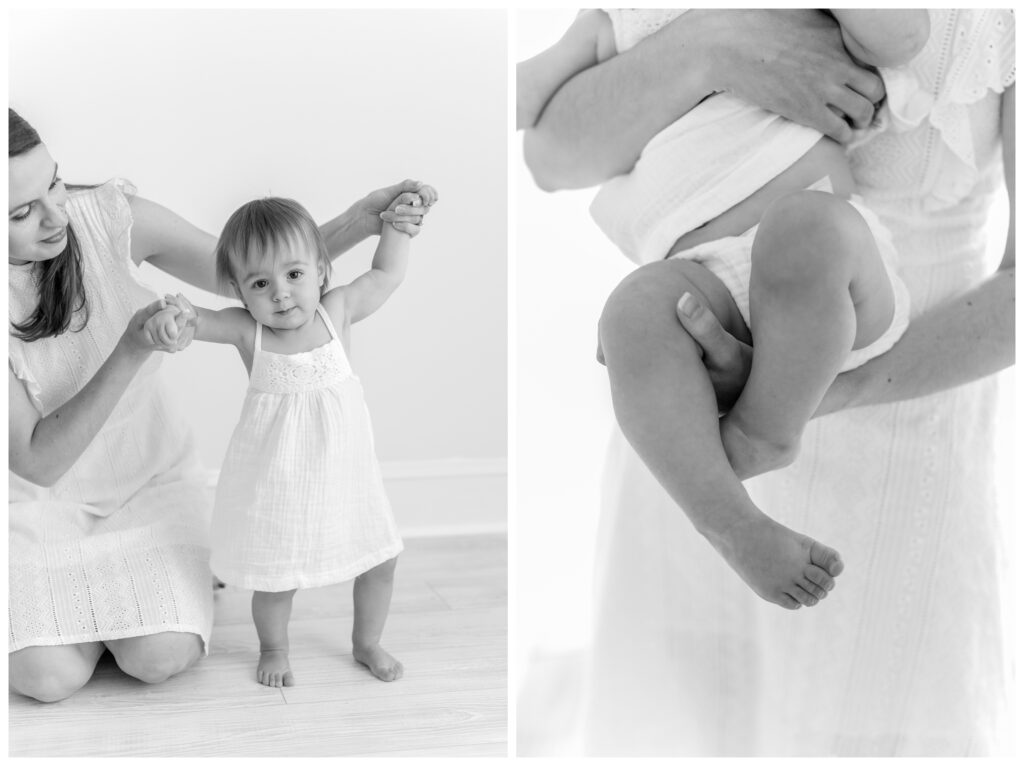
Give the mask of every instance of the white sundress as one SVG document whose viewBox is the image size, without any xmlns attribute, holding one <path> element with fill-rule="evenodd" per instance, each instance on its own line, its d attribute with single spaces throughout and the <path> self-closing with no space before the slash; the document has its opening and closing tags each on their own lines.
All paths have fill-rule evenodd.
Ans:
<svg viewBox="0 0 1024 766">
<path fill-rule="evenodd" d="M 48 646 L 112 640 L 168 632 L 188 632 L 200 635 L 207 651 L 214 615 L 208 545 L 209 503 L 204 477 L 184 416 L 168 400 L 159 382 L 160 353 L 154 353 L 137 373 L 102 428 L 73 466 L 51 487 L 38 486 L 9 471 L 9 652 L 32 646 Z M 42 416 L 55 411 L 82 389 L 112 352 L 134 312 L 158 298 L 157 294 L 139 282 L 130 254 L 131 211 L 126 195 L 135 193 L 130 183 L 117 179 L 97 187 L 71 194 L 66 208 L 81 247 L 89 317 L 85 328 L 29 343 L 9 336 L 9 364 Z M 9 317 L 21 323 L 37 306 L 36 270 L 30 265 L 9 267 Z"/>
<path fill-rule="evenodd" d="M 353 372 L 342 343 L 323 306 L 317 309 L 331 335 L 329 342 L 310 351 L 283 355 L 262 349 L 263 326 L 257 323 L 250 381 L 239 422 L 233 434 L 221 472 L 214 507 L 211 567 L 224 582 L 243 588 L 268 592 L 323 586 L 348 580 L 398 555 L 403 547 L 386 495 L 374 449 L 371 424 L 360 381 Z"/>
<path fill-rule="evenodd" d="M 825 603 L 792 613 L 758 599 L 693 528 L 617 431 L 613 438 L 606 470 L 598 560 L 596 615 L 584 738 L 588 754 L 722 756 L 969 756 L 1009 754 L 1002 590 L 1008 586 L 994 481 L 997 380 L 992 377 L 927 397 L 842 412 L 809 423 L 795 464 L 747 483 L 754 502 L 779 521 L 840 550 L 847 566 Z M 910 66 L 926 99 L 910 130 L 885 132 L 855 150 L 850 164 L 861 192 L 892 232 L 915 315 L 974 286 L 993 272 L 986 254 L 985 223 L 1001 185 L 1000 94 L 1015 81 L 1014 14 L 1007 10 L 932 10 L 930 42 Z"/>
</svg>

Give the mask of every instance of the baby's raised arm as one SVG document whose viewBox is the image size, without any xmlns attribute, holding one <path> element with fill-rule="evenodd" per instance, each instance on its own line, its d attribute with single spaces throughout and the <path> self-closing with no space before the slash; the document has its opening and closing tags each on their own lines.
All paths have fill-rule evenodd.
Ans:
<svg viewBox="0 0 1024 766">
<path fill-rule="evenodd" d="M 322 302 L 334 318 L 336 311 L 343 312 L 345 322 L 350 324 L 365 318 L 382 306 L 404 279 L 407 268 L 411 237 L 391 225 L 385 225 L 382 230 L 370 269 L 348 284 L 331 290 L 323 296 Z M 393 201 L 391 208 L 403 205 L 430 207 L 437 200 L 437 193 L 432 187 L 424 185 L 418 193 L 403 193 Z"/>
<path fill-rule="evenodd" d="M 839 23 L 842 31 L 844 43 L 850 54 L 864 63 L 878 67 L 896 67 L 907 63 L 926 45 L 930 32 L 930 22 L 928 11 L 924 9 L 883 10 L 879 9 L 832 9 L 831 12 Z"/>
<path fill-rule="evenodd" d="M 615 51 L 611 21 L 603 10 L 582 10 L 564 35 L 552 46 L 528 60 L 518 63 L 516 69 L 516 130 L 526 129 L 534 126 L 547 103 L 557 90 L 574 75 L 611 57 Z"/>
</svg>

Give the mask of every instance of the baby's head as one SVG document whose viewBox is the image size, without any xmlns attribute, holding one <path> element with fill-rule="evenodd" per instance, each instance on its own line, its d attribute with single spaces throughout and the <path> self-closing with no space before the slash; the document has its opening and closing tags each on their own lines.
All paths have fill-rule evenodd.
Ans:
<svg viewBox="0 0 1024 766">
<path fill-rule="evenodd" d="M 325 242 L 315 222 L 303 206 L 291 199 L 267 197 L 247 203 L 234 212 L 227 222 L 220 236 L 215 251 L 217 280 L 224 287 L 231 287 L 244 303 L 247 287 L 244 283 L 245 277 L 262 270 L 269 273 L 284 254 L 305 255 L 316 269 L 320 296 L 327 291 L 330 275 L 330 263 Z"/>
</svg>

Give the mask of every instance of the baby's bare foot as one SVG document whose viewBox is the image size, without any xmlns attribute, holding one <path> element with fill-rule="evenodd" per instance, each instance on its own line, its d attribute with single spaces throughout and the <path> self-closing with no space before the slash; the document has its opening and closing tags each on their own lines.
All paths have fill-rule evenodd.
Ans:
<svg viewBox="0 0 1024 766">
<path fill-rule="evenodd" d="M 794 532 L 763 514 L 759 514 L 734 524 L 718 536 L 708 538 L 729 564 L 752 589 L 763 599 L 790 609 L 816 605 L 834 586 L 834 578 L 843 571 L 843 562 L 836 551 L 804 535 Z"/>
<path fill-rule="evenodd" d="M 774 441 L 757 434 L 755 430 L 744 424 L 736 412 L 732 411 L 720 419 L 720 433 L 724 449 L 734 471 L 741 481 L 791 464 L 798 454 L 798 442 L 789 443 Z"/>
<path fill-rule="evenodd" d="M 261 650 L 257 671 L 257 680 L 261 684 L 273 687 L 292 686 L 294 682 L 293 676 L 289 663 L 287 650 L 278 649 Z"/>
<path fill-rule="evenodd" d="M 393 681 L 401 678 L 404 671 L 402 664 L 377 644 L 367 647 L 353 647 L 353 653 L 354 659 L 367 667 L 374 676 L 384 681 Z"/>
</svg>

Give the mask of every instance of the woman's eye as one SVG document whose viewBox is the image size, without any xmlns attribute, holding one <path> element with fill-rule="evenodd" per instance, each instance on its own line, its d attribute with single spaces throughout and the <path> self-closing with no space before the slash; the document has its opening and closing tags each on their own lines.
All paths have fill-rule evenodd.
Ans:
<svg viewBox="0 0 1024 766">
<path fill-rule="evenodd" d="M 55 177 L 49 188 L 51 190 L 55 188 L 58 184 L 62 182 L 62 178 L 58 177 Z"/>
<path fill-rule="evenodd" d="M 31 210 L 30 208 L 26 208 L 23 210 L 9 216 L 11 220 L 18 221 L 24 220 L 28 217 Z"/>
</svg>

